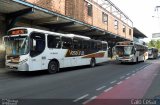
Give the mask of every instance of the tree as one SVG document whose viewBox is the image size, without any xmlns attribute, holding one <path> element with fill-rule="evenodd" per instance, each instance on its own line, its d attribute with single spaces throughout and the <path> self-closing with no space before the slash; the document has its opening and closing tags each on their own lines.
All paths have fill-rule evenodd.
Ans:
<svg viewBox="0 0 160 105">
<path fill-rule="evenodd" d="M 156 41 L 155 40 L 151 40 L 148 44 L 148 47 L 151 48 L 152 47 L 156 47 Z"/>
<path fill-rule="evenodd" d="M 160 40 L 155 41 L 157 40 L 151 40 L 148 44 L 149 49 L 150 48 L 154 47 L 158 49 L 160 52 Z"/>
<path fill-rule="evenodd" d="M 160 51 L 160 40 L 157 40 L 156 44 L 156 48 Z"/>
</svg>

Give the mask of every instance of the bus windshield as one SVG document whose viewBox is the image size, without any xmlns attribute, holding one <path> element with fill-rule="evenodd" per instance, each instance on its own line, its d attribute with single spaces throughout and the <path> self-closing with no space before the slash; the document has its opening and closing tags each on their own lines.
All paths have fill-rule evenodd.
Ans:
<svg viewBox="0 0 160 105">
<path fill-rule="evenodd" d="M 8 55 L 26 55 L 29 51 L 28 42 L 29 44 L 28 39 L 28 37 L 26 36 L 15 36 L 17 37 L 13 36 L 15 37 L 6 37 L 5 39 L 6 53 Z"/>
<path fill-rule="evenodd" d="M 133 54 L 133 46 L 116 46 L 116 52 L 120 57 L 124 56 L 128 56 Z"/>
<path fill-rule="evenodd" d="M 148 49 L 148 54 L 152 54 L 152 49 Z"/>
</svg>

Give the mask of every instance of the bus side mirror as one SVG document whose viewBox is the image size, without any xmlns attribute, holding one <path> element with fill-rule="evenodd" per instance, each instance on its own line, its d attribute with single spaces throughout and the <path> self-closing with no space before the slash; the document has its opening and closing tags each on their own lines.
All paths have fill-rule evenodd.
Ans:
<svg viewBox="0 0 160 105">
<path fill-rule="evenodd" d="M 134 51 L 134 54 L 136 54 L 136 48 Z"/>
</svg>

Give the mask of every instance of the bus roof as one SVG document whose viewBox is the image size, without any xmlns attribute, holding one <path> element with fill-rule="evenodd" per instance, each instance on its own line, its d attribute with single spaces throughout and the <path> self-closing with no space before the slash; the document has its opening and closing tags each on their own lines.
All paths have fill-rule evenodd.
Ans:
<svg viewBox="0 0 160 105">
<path fill-rule="evenodd" d="M 46 34 L 56 35 L 61 36 L 73 38 L 75 37 L 84 39 L 89 40 L 91 40 L 100 41 L 100 40 L 91 39 L 90 37 L 80 35 L 72 34 L 66 34 L 54 32 L 49 31 L 41 29 L 32 28 L 26 27 L 15 27 L 17 28 L 13 28 L 9 30 L 8 31 L 8 32 L 14 30 L 22 29 L 26 29 L 29 33 L 35 31 L 40 32 Z M 107 43 L 107 41 L 101 41 L 103 43 Z M 15 36 L 16 36 L 16 35 L 15 34 Z"/>
<path fill-rule="evenodd" d="M 89 39 L 88 40 L 92 38 L 84 36 L 83 36 L 72 34 L 63 34 L 68 36 L 71 37 L 76 37 L 85 39 Z"/>
<path fill-rule="evenodd" d="M 131 41 L 123 41 L 121 42 L 117 42 L 116 45 L 119 46 L 124 46 L 129 45 L 133 45 L 135 44 Z"/>
<path fill-rule="evenodd" d="M 152 48 L 149 48 L 149 50 L 152 49 L 158 50 L 158 49 L 154 47 L 150 47 Z"/>
</svg>

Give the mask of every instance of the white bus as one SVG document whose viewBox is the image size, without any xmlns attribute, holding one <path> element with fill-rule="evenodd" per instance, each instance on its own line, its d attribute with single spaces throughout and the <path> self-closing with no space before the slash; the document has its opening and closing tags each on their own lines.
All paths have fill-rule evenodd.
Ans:
<svg viewBox="0 0 160 105">
<path fill-rule="evenodd" d="M 150 48 L 148 49 L 148 53 L 149 57 L 148 55 L 149 59 L 154 59 L 158 58 L 158 49 L 156 48 Z"/>
<path fill-rule="evenodd" d="M 125 41 L 121 42 L 118 42 L 115 47 L 116 53 L 116 60 L 120 62 L 135 62 L 144 61 L 148 59 L 148 47 L 144 45 L 133 43 L 135 42 L 129 41 Z"/>
<path fill-rule="evenodd" d="M 49 73 L 55 73 L 59 71 L 59 68 L 71 67 L 76 66 L 89 65 L 93 67 L 98 63 L 106 62 L 108 59 L 108 46 L 107 42 L 90 39 L 89 37 L 82 36 L 71 34 L 65 34 L 46 31 L 32 28 L 18 27 L 20 28 L 14 28 L 8 31 L 8 36 L 4 37 L 5 41 L 6 51 L 6 67 L 13 70 L 20 71 L 29 71 L 44 70 L 48 70 Z"/>
</svg>

